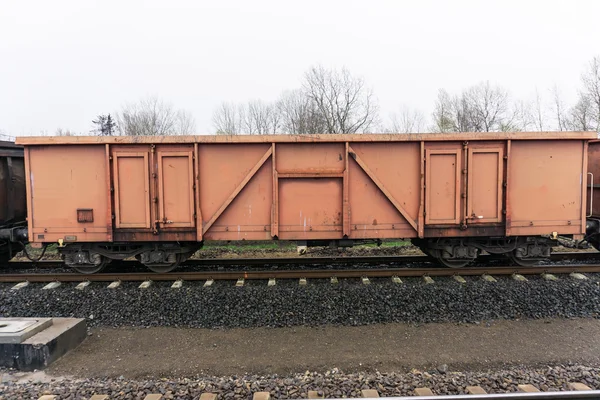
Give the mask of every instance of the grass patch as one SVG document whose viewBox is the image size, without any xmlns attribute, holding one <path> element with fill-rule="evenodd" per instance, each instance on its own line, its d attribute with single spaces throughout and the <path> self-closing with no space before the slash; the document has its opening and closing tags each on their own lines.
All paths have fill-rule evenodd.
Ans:
<svg viewBox="0 0 600 400">
<path fill-rule="evenodd" d="M 297 245 L 293 242 L 263 241 L 265 242 L 241 243 L 233 243 L 213 242 L 209 242 L 204 244 L 203 249 L 217 249 L 240 250 L 295 250 Z"/>
<path fill-rule="evenodd" d="M 379 246 L 375 243 L 361 244 L 353 246 L 356 247 L 400 247 L 412 245 L 410 241 L 395 240 L 391 240 L 389 241 L 383 241 L 381 245 Z"/>
</svg>

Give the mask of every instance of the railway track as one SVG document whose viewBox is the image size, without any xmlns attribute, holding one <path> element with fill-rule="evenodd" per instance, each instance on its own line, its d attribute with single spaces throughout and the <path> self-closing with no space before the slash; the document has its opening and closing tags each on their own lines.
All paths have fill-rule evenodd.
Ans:
<svg viewBox="0 0 600 400">
<path fill-rule="evenodd" d="M 368 278 L 434 277 L 463 276 L 508 276 L 543 275 L 550 278 L 556 274 L 569 274 L 600 273 L 600 264 L 573 264 L 571 265 L 552 265 L 529 267 L 501 266 L 479 267 L 455 269 L 443 268 L 385 268 L 322 270 L 307 269 L 301 270 L 211 271 L 177 272 L 163 273 L 141 272 L 106 273 L 100 273 L 88 275 L 77 273 L 32 273 L 0 274 L 0 282 L 74 282 L 149 281 L 189 281 L 212 280 L 250 280 L 293 279 Z"/>
<path fill-rule="evenodd" d="M 541 392 L 534 386 L 530 384 L 518 385 L 519 392 L 491 394 L 487 394 L 480 386 L 469 386 L 465 389 L 469 394 L 459 395 L 441 395 L 437 396 L 429 389 L 424 387 L 415 389 L 415 396 L 389 397 L 379 397 L 378 391 L 371 389 L 362 389 L 362 398 L 375 400 L 380 398 L 390 400 L 407 400 L 411 399 L 426 400 L 435 400 L 439 399 L 454 400 L 493 400 L 513 400 L 517 399 L 528 400 L 538 400 L 542 399 L 551 400 L 555 400 L 568 399 L 572 400 L 595 399 L 600 398 L 600 390 L 592 390 L 584 384 L 578 383 L 570 383 L 568 391 Z M 271 400 L 270 392 L 254 392 L 252 400 Z M 216 393 L 205 393 L 200 396 L 199 400 L 217 400 L 220 396 Z M 324 399 L 320 391 L 309 391 L 306 398 L 311 399 Z M 159 393 L 146 395 L 143 400 L 161 400 L 166 397 Z M 94 395 L 90 400 L 109 400 L 112 398 L 107 395 Z M 57 396 L 46 395 L 39 398 L 38 400 L 53 400 Z"/>
</svg>

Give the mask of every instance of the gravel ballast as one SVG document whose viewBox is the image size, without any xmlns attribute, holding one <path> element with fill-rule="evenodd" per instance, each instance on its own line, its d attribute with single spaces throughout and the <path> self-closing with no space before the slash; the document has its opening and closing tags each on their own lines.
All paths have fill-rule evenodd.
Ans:
<svg viewBox="0 0 600 400">
<path fill-rule="evenodd" d="M 255 392 L 266 391 L 275 399 L 306 398 L 309 390 L 320 391 L 326 398 L 361 397 L 361 389 L 376 389 L 380 396 L 411 396 L 417 387 L 428 387 L 436 394 L 464 394 L 467 386 L 479 385 L 489 393 L 514 392 L 519 384 L 531 384 L 543 391 L 568 390 L 568 382 L 581 382 L 594 389 L 600 388 L 600 369 L 575 365 L 549 367 L 537 369 L 518 368 L 481 373 L 447 372 L 443 365 L 432 371 L 413 371 L 407 374 L 391 373 L 363 373 L 345 374 L 335 369 L 322 374 L 309 372 L 286 376 L 255 376 L 200 377 L 196 379 L 160 379 L 139 381 L 120 379 L 64 379 L 27 381 L 4 371 L 0 371 L 2 378 L 0 382 L 0 399 L 35 398 L 45 394 L 58 395 L 57 400 L 90 398 L 92 394 L 106 394 L 111 399 L 143 399 L 147 394 L 161 393 L 164 399 L 198 399 L 203 392 L 219 393 L 219 398 L 230 399 L 250 399 Z"/>
<path fill-rule="evenodd" d="M 0 317 L 75 317 L 86 318 L 91 326 L 178 326 L 212 328 L 245 327 L 265 327 L 336 325 L 361 325 L 392 322 L 473 322 L 495 319 L 572 317 L 597 317 L 600 310 L 600 287 L 594 280 L 578 281 L 566 276 L 555 282 L 532 277 L 529 282 L 517 282 L 507 278 L 499 278 L 498 282 L 490 283 L 477 278 L 467 278 L 467 283 L 461 284 L 450 278 L 436 278 L 435 284 L 424 284 L 420 278 L 406 279 L 403 284 L 393 284 L 388 279 L 373 280 L 371 285 L 362 285 L 359 280 L 340 280 L 339 285 L 331 285 L 327 279 L 310 281 L 307 286 L 299 286 L 296 280 L 278 281 L 276 286 L 268 287 L 265 281 L 252 281 L 241 287 L 235 287 L 231 281 L 217 281 L 213 287 L 202 287 L 202 282 L 185 282 L 182 289 L 170 289 L 171 282 L 156 282 L 148 289 L 138 289 L 139 283 L 124 283 L 118 289 L 106 289 L 106 283 L 93 283 L 83 291 L 74 289 L 75 284 L 65 284 L 54 290 L 41 290 L 41 284 L 33 284 L 19 291 L 10 291 L 10 285 L 0 285 Z"/>
</svg>

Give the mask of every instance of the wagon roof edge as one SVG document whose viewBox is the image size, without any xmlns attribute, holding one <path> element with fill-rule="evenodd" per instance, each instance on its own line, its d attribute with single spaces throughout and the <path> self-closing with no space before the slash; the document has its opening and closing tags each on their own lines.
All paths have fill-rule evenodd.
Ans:
<svg viewBox="0 0 600 400">
<path fill-rule="evenodd" d="M 438 141 L 501 140 L 545 140 L 576 139 L 583 140 L 598 139 L 598 133 L 589 131 L 579 132 L 575 131 L 563 132 L 545 131 L 547 132 L 480 132 L 458 133 L 431 133 L 409 134 L 400 133 L 384 134 L 346 134 L 262 135 L 194 135 L 182 136 L 178 135 L 164 136 L 25 136 L 16 138 L 16 144 L 21 145 L 77 144 L 114 144 L 201 143 L 285 143 L 302 142 L 307 143 L 322 142 L 392 142 L 415 141 Z"/>
</svg>

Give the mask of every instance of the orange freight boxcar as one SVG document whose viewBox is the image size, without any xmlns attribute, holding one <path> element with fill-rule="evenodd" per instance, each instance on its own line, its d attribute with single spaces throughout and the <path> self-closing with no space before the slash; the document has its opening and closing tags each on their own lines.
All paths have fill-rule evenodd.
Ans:
<svg viewBox="0 0 600 400">
<path fill-rule="evenodd" d="M 586 202 L 587 144 L 596 134 L 583 132 L 535 133 L 403 134 L 373 135 L 176 136 L 164 137 L 24 137 L 17 141 L 25 147 L 30 242 L 40 244 L 59 243 L 67 264 L 82 272 L 96 272 L 111 260 L 134 256 L 154 271 L 171 270 L 209 240 L 290 240 L 302 242 L 350 244 L 364 239 L 408 238 L 446 266 L 459 267 L 475 259 L 481 251 L 507 254 L 518 263 L 529 264 L 549 256 L 552 239 L 562 234 L 583 237 L 586 227 Z"/>
</svg>

